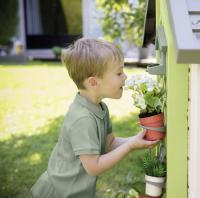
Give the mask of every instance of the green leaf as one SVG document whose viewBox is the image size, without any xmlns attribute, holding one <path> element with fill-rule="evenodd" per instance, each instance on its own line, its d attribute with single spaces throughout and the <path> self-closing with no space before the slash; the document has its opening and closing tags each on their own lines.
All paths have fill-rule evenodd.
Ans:
<svg viewBox="0 0 200 198">
<path fill-rule="evenodd" d="M 139 193 L 134 189 L 130 189 L 128 193 L 129 194 L 131 198 L 138 198 L 139 197 Z"/>
</svg>

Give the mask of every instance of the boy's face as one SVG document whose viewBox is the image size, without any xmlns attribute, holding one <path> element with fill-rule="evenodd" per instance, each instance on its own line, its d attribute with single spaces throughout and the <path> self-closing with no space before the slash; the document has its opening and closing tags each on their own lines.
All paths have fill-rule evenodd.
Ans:
<svg viewBox="0 0 200 198">
<path fill-rule="evenodd" d="M 102 99 L 105 98 L 110 98 L 117 99 L 121 98 L 123 91 L 123 87 L 127 78 L 127 77 L 123 71 L 123 63 L 112 63 L 114 62 L 110 63 L 108 69 L 105 73 L 101 79 L 100 77 L 98 81 L 99 89 L 99 95 Z"/>
</svg>

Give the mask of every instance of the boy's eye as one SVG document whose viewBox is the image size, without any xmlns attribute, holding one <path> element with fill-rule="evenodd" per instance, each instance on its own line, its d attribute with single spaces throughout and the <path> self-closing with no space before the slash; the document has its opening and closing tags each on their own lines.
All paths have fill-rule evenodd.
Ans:
<svg viewBox="0 0 200 198">
<path fill-rule="evenodd" d="M 121 76 L 120 75 L 123 73 L 119 72 L 121 73 L 117 73 L 117 75 Z"/>
</svg>

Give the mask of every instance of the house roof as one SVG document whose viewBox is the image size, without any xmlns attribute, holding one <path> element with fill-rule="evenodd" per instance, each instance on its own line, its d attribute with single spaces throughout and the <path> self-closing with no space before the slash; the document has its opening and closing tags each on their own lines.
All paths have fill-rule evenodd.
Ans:
<svg viewBox="0 0 200 198">
<path fill-rule="evenodd" d="M 200 62 L 200 1 L 194 0 L 167 0 L 168 8 L 169 10 L 170 22 L 172 25 L 172 30 L 175 43 L 176 53 L 177 59 L 177 63 L 195 63 L 199 64 Z"/>
<path fill-rule="evenodd" d="M 175 43 L 176 55 L 177 63 L 198 64 L 200 63 L 200 1 L 194 0 L 166 0 L 169 14 L 169 18 L 172 30 L 174 42 Z M 156 17 L 155 0 L 148 0 L 147 7 L 145 22 L 145 28 L 143 40 L 143 47 L 147 46 L 150 43 L 155 43 L 156 29 Z"/>
</svg>

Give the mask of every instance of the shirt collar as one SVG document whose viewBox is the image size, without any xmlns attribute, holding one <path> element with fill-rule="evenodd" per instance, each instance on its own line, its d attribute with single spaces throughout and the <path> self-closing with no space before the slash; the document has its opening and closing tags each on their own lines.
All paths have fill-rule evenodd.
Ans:
<svg viewBox="0 0 200 198">
<path fill-rule="evenodd" d="M 103 119 L 104 118 L 106 114 L 106 110 L 102 102 L 100 102 L 100 105 L 102 106 L 98 106 L 90 101 L 85 97 L 80 95 L 80 93 L 78 92 L 75 98 L 75 102 L 80 104 L 85 107 L 90 111 L 95 114 L 95 115 L 101 119 Z"/>
</svg>

